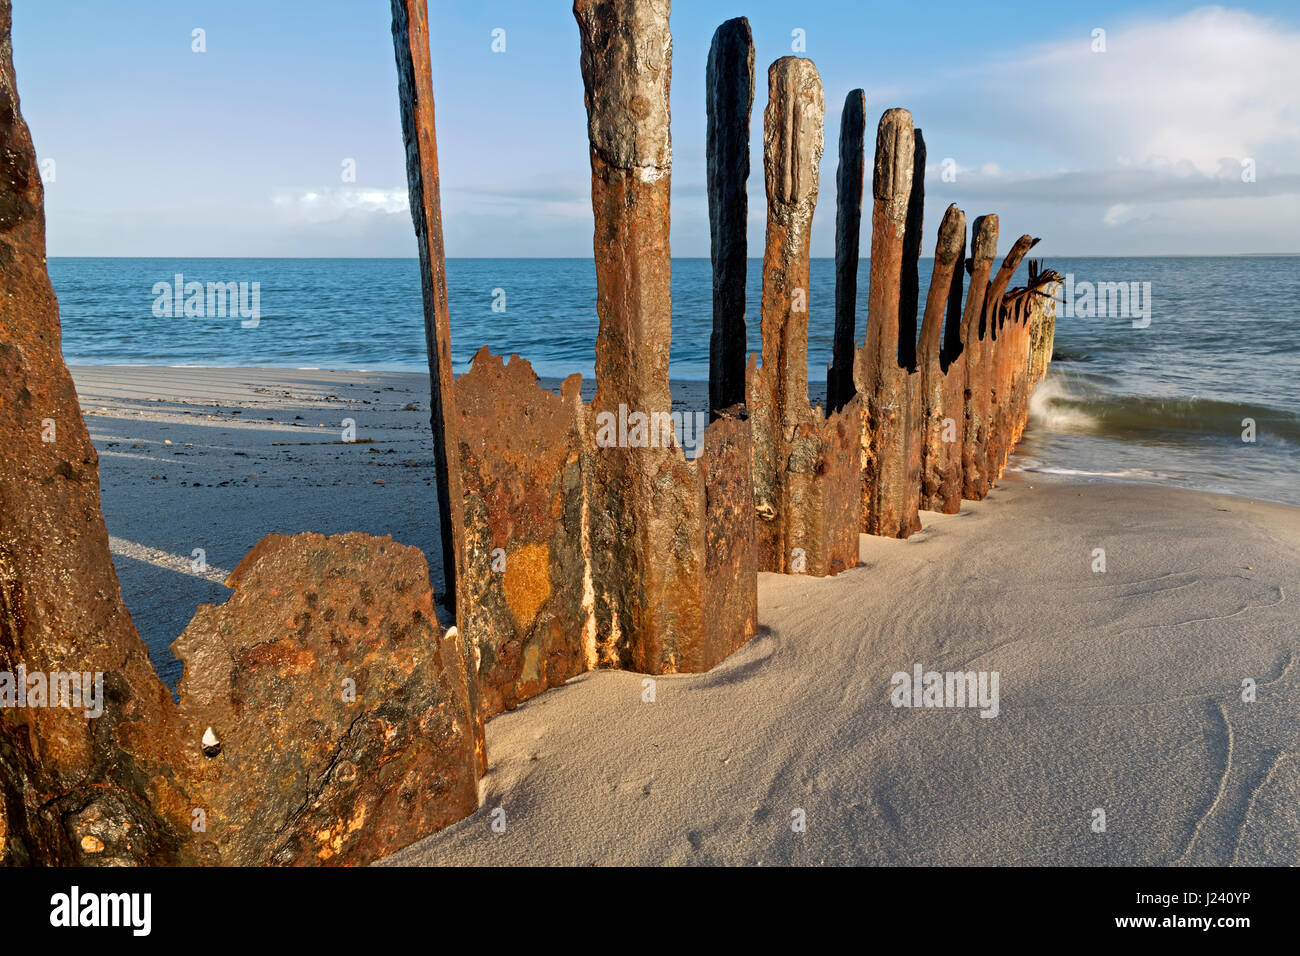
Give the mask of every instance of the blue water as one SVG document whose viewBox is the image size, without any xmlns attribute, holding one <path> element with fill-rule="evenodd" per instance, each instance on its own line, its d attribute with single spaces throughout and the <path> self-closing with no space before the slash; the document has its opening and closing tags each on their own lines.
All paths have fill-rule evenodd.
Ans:
<svg viewBox="0 0 1300 956">
<path fill-rule="evenodd" d="M 1150 325 L 1135 329 L 1131 317 L 1059 317 L 1053 371 L 1036 396 L 1033 421 L 1016 466 L 1039 472 L 1157 482 L 1300 504 L 1300 394 L 1300 257 L 1221 257 L 1217 258 L 1101 258 L 1048 260 L 1048 266 L 1081 282 L 1150 282 Z M 416 260 L 58 258 L 48 262 L 62 312 L 65 357 L 73 364 L 197 365 L 426 370 L 418 264 Z M 447 262 L 453 361 L 459 373 L 479 346 L 522 354 L 542 375 L 592 374 L 596 330 L 594 263 L 590 260 L 464 259 Z M 673 378 L 706 380 L 712 301 L 708 259 L 680 259 L 673 262 Z M 239 318 L 156 317 L 156 283 L 173 283 L 176 272 L 188 281 L 259 283 L 261 315 L 256 327 L 246 328 Z M 812 262 L 809 347 L 810 379 L 823 380 L 831 352 L 834 293 L 833 261 Z M 761 261 L 749 261 L 749 349 L 757 351 Z M 859 269 L 858 339 L 864 337 L 868 262 Z M 1245 418 L 1255 421 L 1256 442 L 1241 441 Z M 929 260 L 922 260 L 922 300 L 928 282 Z"/>
</svg>

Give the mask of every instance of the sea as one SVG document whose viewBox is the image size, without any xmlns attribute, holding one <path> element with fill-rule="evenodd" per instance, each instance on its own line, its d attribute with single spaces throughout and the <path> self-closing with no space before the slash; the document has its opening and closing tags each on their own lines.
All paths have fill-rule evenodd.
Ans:
<svg viewBox="0 0 1300 956">
<path fill-rule="evenodd" d="M 1047 259 L 1045 265 L 1067 278 L 1058 308 L 1053 364 L 1033 397 L 1030 425 L 1010 467 L 1029 475 L 1084 481 L 1129 481 L 1231 494 L 1300 506 L 1300 256 Z M 48 267 L 61 307 L 64 358 L 71 364 L 427 371 L 419 267 L 416 259 L 50 258 Z M 591 259 L 449 259 L 447 273 L 454 369 L 462 373 L 479 347 L 527 358 L 540 376 L 593 375 L 597 318 L 595 267 Z M 712 297 L 709 259 L 673 259 L 671 373 L 673 380 L 707 380 Z M 809 380 L 823 383 L 831 354 L 834 307 L 834 260 L 812 261 L 809 300 Z M 747 286 L 748 349 L 758 351 L 761 260 L 750 259 Z M 209 309 L 207 298 L 187 295 L 190 283 L 231 283 L 230 309 Z M 869 260 L 859 266 L 857 340 L 865 335 Z M 921 300 L 925 297 L 931 260 L 921 259 Z M 1024 284 L 1024 267 L 1012 284 Z"/>
</svg>

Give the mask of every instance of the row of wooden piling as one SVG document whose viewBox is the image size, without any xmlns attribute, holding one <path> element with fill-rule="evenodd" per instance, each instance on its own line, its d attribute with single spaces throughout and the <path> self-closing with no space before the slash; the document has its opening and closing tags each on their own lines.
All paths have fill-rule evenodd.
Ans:
<svg viewBox="0 0 1300 956">
<path fill-rule="evenodd" d="M 990 281 L 997 242 L 997 216 L 975 219 L 970 258 L 966 259 L 966 216 L 952 205 L 940 225 L 930 285 L 922 310 L 918 310 L 925 145 L 907 110 L 887 109 L 878 126 L 872 176 L 870 283 L 865 344 L 856 346 L 856 294 L 863 177 L 865 96 L 860 89 L 847 94 L 841 117 L 837 190 L 834 336 L 821 441 L 795 455 L 793 440 L 812 431 L 807 407 L 808 245 L 823 138 L 824 102 L 819 78 L 810 60 L 784 56 L 769 67 L 769 100 L 764 119 L 764 159 L 768 209 L 761 315 L 763 365 L 750 371 L 748 399 L 756 452 L 754 464 L 761 540 L 777 539 L 782 547 L 761 552 L 760 569 L 789 572 L 795 553 L 810 573 L 830 573 L 856 563 L 856 540 L 838 534 L 841 523 L 871 534 L 906 537 L 920 528 L 920 510 L 956 512 L 962 500 L 986 497 L 1025 425 L 1028 391 L 1047 368 L 1031 349 L 1050 339 L 1054 274 L 1032 264 L 1027 288 L 1008 291 L 1010 279 L 1036 240 L 1022 235 Z M 834 435 L 846 429 L 859 434 L 858 507 L 843 502 Z M 715 311 L 713 368 L 728 367 L 745 349 L 744 326 Z M 734 46 L 724 59 L 738 71 L 753 68 L 752 40 L 741 20 L 720 26 L 713 43 Z M 748 139 L 748 116 L 732 112 L 728 131 L 709 126 L 709 154 Z M 742 242 L 736 215 L 711 209 L 714 250 Z M 709 72 L 709 83 L 721 89 L 745 86 L 746 78 Z M 744 202 L 732 192 L 710 189 L 711 204 Z M 743 288 L 742 265 L 726 276 L 730 284 Z M 819 533 L 784 533 L 791 527 L 813 528 L 821 518 Z M 963 307 L 964 272 L 971 278 Z M 917 311 L 923 314 L 918 343 Z M 719 238 L 721 227 L 736 232 Z"/>
<path fill-rule="evenodd" d="M 584 405 L 576 375 L 556 394 L 539 387 L 528 363 L 480 352 L 443 407 L 456 408 L 464 498 L 459 624 L 474 648 L 487 717 L 594 667 L 624 667 L 651 674 L 707 670 L 745 642 L 757 629 L 757 571 L 833 575 L 858 564 L 859 532 L 906 538 L 920 527 L 920 510 L 957 511 L 963 498 L 985 497 L 1024 427 L 1029 390 L 1046 369 L 1031 346 L 1050 348 L 1052 274 L 1032 265 L 1028 287 L 1009 291 L 1010 278 L 1035 240 L 1022 236 L 994 275 L 997 217 L 976 218 L 967 259 L 965 214 L 950 206 L 940 225 L 931 282 L 922 305 L 919 286 L 925 146 L 907 110 L 888 109 L 879 122 L 871 179 L 871 270 L 864 344 L 856 343 L 857 274 L 865 172 L 865 95 L 853 90 L 842 108 L 837 179 L 835 332 L 825 407 L 810 404 L 807 368 L 810 242 L 824 142 L 824 95 L 817 69 L 806 57 L 782 57 L 768 71 L 763 163 L 767 218 L 760 301 L 762 355 L 746 355 L 745 286 L 750 124 L 755 89 L 753 33 L 744 17 L 725 22 L 714 35 L 707 61 L 707 174 L 712 245 L 714 321 L 710 344 L 710 420 L 699 457 L 689 461 L 679 447 L 598 447 L 592 440 L 598 417 L 624 407 L 652 413 L 670 410 L 668 367 L 671 330 L 669 223 L 671 160 L 668 107 L 672 55 L 667 0 L 576 0 L 590 147 L 597 289 L 596 397 Z"/>
</svg>

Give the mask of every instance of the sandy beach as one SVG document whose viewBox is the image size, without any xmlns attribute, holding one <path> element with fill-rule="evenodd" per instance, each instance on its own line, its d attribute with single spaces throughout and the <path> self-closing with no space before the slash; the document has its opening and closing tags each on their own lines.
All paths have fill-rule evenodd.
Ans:
<svg viewBox="0 0 1300 956">
<path fill-rule="evenodd" d="M 410 864 L 1295 864 L 1300 862 L 1300 695 L 1295 664 L 1300 628 L 1293 592 L 1300 577 L 1300 509 L 1152 486 L 1064 483 L 1013 472 L 988 499 L 951 516 L 923 513 L 924 530 L 906 541 L 861 537 L 862 566 L 826 580 L 760 574 L 760 635 L 709 674 L 655 678 L 652 704 L 639 674 L 607 671 L 586 674 L 493 720 L 488 727 L 489 768 L 478 813 L 388 859 Z M 166 649 L 200 604 L 224 601 L 226 575 L 266 533 L 365 531 L 419 546 L 438 575 L 426 377 L 401 373 L 74 367 L 81 405 L 99 453 L 103 506 L 125 600 L 163 678 L 174 685 L 180 669 Z M 998 716 L 985 720 L 978 708 L 892 707 L 891 675 L 924 670 L 998 672 Z M 703 385 L 686 383 L 678 396 L 688 408 L 703 404 Z M 343 442 L 344 418 L 355 421 L 355 442 Z M 1241 699 L 1246 679 L 1255 682 L 1255 702 Z"/>
</svg>

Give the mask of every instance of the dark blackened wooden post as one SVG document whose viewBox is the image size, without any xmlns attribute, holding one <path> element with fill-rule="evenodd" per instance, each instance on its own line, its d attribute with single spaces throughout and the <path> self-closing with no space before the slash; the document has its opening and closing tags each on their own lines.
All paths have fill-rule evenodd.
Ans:
<svg viewBox="0 0 1300 956">
<path fill-rule="evenodd" d="M 725 21 L 715 32 L 708 57 L 706 75 L 707 144 L 707 173 L 713 277 L 713 329 L 710 341 L 710 412 L 715 419 L 721 410 L 745 402 L 746 345 L 745 288 L 747 261 L 747 180 L 749 173 L 749 136 L 754 86 L 754 48 L 751 28 L 745 17 Z"/>
<path fill-rule="evenodd" d="M 963 230 L 962 245 L 958 260 L 958 268 L 953 270 L 947 305 L 947 312 L 941 356 L 941 363 L 945 371 L 963 352 L 962 332 L 963 300 L 963 283 L 965 271 L 961 266 L 965 258 L 965 233 Z"/>
<path fill-rule="evenodd" d="M 826 411 L 828 415 L 844 406 L 855 394 L 853 379 L 856 327 L 857 285 L 860 251 L 860 230 L 864 172 L 865 92 L 859 88 L 846 96 L 841 118 L 837 177 L 835 318 L 832 362 L 828 372 Z"/>
<path fill-rule="evenodd" d="M 919 295 L 919 282 L 918 261 L 922 244 L 926 149 L 921 129 L 917 128 L 914 132 L 913 170 L 904 236 L 899 308 L 899 365 L 908 370 L 917 368 L 917 322 Z"/>
</svg>

